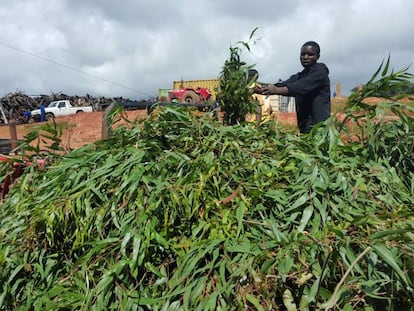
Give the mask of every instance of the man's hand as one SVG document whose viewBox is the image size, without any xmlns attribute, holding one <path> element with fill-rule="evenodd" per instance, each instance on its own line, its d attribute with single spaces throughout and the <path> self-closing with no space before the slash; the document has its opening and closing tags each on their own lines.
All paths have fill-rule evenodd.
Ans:
<svg viewBox="0 0 414 311">
<path fill-rule="evenodd" d="M 263 88 L 262 86 L 258 85 L 256 85 L 253 89 L 253 93 L 258 94 L 262 94 Z"/>
<path fill-rule="evenodd" d="M 278 87 L 274 85 L 270 84 L 267 86 L 258 86 L 254 87 L 253 92 L 253 93 L 257 94 L 268 95 L 284 95 L 288 94 L 288 88 L 285 86 Z"/>
<path fill-rule="evenodd" d="M 262 88 L 262 93 L 260 94 L 267 95 L 271 95 L 278 94 L 278 87 L 277 87 L 274 85 L 269 85 L 266 87 Z"/>
</svg>

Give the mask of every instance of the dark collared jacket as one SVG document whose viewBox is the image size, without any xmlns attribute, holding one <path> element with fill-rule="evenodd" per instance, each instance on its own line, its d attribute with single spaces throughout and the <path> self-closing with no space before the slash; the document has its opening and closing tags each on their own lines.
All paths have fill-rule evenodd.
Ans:
<svg viewBox="0 0 414 311">
<path fill-rule="evenodd" d="M 330 88 L 329 69 L 324 63 L 316 63 L 315 64 L 292 76 L 285 81 L 277 83 L 276 86 L 286 86 L 289 91 L 288 96 L 292 96 L 295 97 L 298 126 L 301 132 L 309 132 L 312 126 L 317 123 L 326 120 L 330 115 L 331 110 L 330 93 Z"/>
</svg>

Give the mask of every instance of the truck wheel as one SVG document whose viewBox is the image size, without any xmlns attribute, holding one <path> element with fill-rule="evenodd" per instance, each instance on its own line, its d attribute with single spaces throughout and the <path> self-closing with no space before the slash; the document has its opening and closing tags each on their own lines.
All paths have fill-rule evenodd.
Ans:
<svg viewBox="0 0 414 311">
<path fill-rule="evenodd" d="M 199 96 L 194 92 L 192 91 L 188 91 L 184 93 L 182 97 L 182 103 L 192 104 L 194 103 L 198 103 L 199 101 Z"/>
<path fill-rule="evenodd" d="M 46 119 L 47 121 L 52 120 L 55 118 L 54 114 L 52 113 L 46 113 Z"/>
</svg>

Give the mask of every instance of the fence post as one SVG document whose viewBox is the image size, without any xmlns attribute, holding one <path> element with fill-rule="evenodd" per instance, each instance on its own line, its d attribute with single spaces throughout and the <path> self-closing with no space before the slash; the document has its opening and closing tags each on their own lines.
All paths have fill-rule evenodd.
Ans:
<svg viewBox="0 0 414 311">
<path fill-rule="evenodd" d="M 11 149 L 13 150 L 17 148 L 18 144 L 17 137 L 16 120 L 15 120 L 13 108 L 9 110 L 9 129 L 10 135 Z"/>
<path fill-rule="evenodd" d="M 101 135 L 101 140 L 108 139 L 110 130 L 111 129 L 111 125 L 109 125 L 108 118 L 109 113 L 111 112 L 115 105 L 116 104 L 112 103 L 105 109 L 102 120 Z"/>
<path fill-rule="evenodd" d="M 17 135 L 16 124 L 14 120 L 9 123 L 10 136 L 11 140 L 11 149 L 13 150 L 17 148 L 18 146 L 17 139 Z"/>
</svg>

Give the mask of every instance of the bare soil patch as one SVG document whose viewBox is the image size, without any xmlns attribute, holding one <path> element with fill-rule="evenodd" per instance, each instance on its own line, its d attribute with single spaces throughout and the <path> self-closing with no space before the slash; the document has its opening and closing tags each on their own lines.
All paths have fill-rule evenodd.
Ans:
<svg viewBox="0 0 414 311">
<path fill-rule="evenodd" d="M 67 150 L 78 148 L 86 144 L 92 143 L 102 138 L 102 121 L 104 112 L 100 111 L 99 112 L 83 113 L 73 115 L 64 117 L 57 117 L 55 120 L 56 122 L 64 125 L 64 128 L 62 138 L 62 147 Z M 276 121 L 284 125 L 296 125 L 296 113 L 273 113 L 272 115 Z M 25 135 L 32 131 L 34 127 L 41 125 L 43 123 L 33 123 L 29 124 L 22 124 L 16 125 L 17 139 L 23 139 Z M 133 110 L 124 112 L 128 120 L 142 119 L 148 117 L 147 110 Z M 340 112 L 346 102 L 346 98 L 336 98 L 332 100 L 333 107 L 333 111 Z M 11 137 L 10 129 L 9 125 L 0 125 L 0 139 L 10 139 Z M 373 104 L 385 101 L 381 98 L 374 97 L 366 99 L 366 103 Z"/>
<path fill-rule="evenodd" d="M 74 149 L 87 144 L 92 143 L 102 138 L 102 121 L 104 112 L 92 112 L 88 113 L 81 113 L 69 116 L 62 117 L 58 117 L 54 120 L 59 124 L 63 124 L 62 147 L 65 149 Z M 31 123 L 29 124 L 22 124 L 16 125 L 17 138 L 18 140 L 22 139 L 37 126 L 42 125 L 42 123 Z M 128 120 L 142 119 L 147 117 L 147 110 L 136 110 L 134 111 L 126 111 L 126 115 Z M 0 128 L 0 138 L 5 139 L 11 139 L 10 125 L 2 125 Z"/>
</svg>

